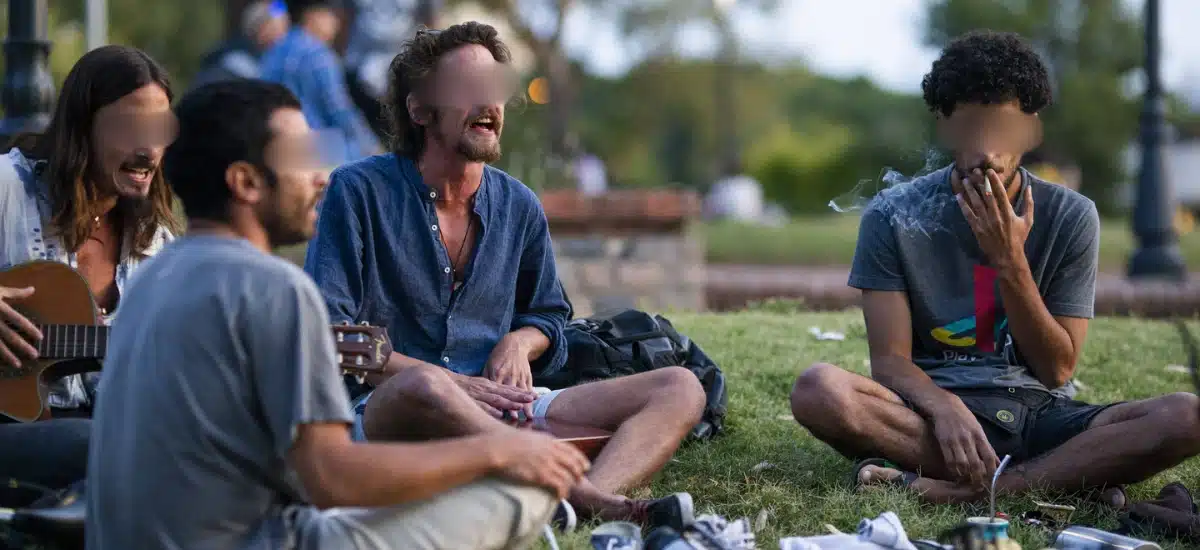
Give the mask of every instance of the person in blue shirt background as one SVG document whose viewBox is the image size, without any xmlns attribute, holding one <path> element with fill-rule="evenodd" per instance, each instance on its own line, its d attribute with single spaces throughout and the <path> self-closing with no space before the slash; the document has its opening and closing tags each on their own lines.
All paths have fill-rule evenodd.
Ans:
<svg viewBox="0 0 1200 550">
<path fill-rule="evenodd" d="M 367 379 L 372 390 L 355 395 L 356 437 L 372 440 L 433 439 L 491 432 L 506 426 L 500 419 L 509 416 L 608 430 L 614 434 L 583 481 L 575 486 L 554 521 L 563 531 L 573 528 L 576 508 L 589 517 L 682 528 L 695 519 L 691 496 L 683 492 L 655 500 L 630 500 L 619 493 L 649 480 L 669 459 L 701 415 L 706 396 L 693 373 L 678 366 L 554 391 L 533 387 L 533 372 L 562 365 L 568 352 L 563 332 L 571 310 L 558 279 L 546 216 L 534 192 L 509 175 L 487 164 L 500 158 L 505 103 L 517 89 L 508 50 L 491 26 L 468 22 L 439 31 L 420 30 L 392 64 L 388 97 L 384 101 L 393 133 L 392 152 L 351 163 L 335 169 L 321 209 L 316 237 L 309 244 L 305 267 L 322 292 L 333 322 L 367 323 L 387 327 L 395 348 L 384 375 Z"/>
<path fill-rule="evenodd" d="M 334 3 L 329 0 L 286 0 L 286 7 L 292 26 L 290 31 L 264 54 L 261 64 L 261 79 L 284 85 L 300 99 L 308 123 L 319 134 L 326 165 L 334 166 L 346 162 L 357 160 L 382 150 L 376 135 L 354 103 L 348 91 L 342 62 L 330 45 L 340 29 L 342 22 Z"/>
</svg>

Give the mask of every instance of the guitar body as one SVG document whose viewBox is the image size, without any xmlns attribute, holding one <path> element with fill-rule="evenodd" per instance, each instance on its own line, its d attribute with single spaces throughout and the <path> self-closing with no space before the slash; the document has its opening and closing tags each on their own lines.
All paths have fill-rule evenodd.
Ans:
<svg viewBox="0 0 1200 550">
<path fill-rule="evenodd" d="M 36 324 L 75 325 L 100 325 L 95 302 L 86 282 L 79 274 L 67 265 L 49 261 L 33 261 L 0 271 L 0 286 L 14 288 L 34 287 L 35 291 L 29 298 L 9 303 Z M 29 422 L 49 417 L 47 383 L 62 376 L 99 369 L 97 363 L 85 360 L 43 359 L 18 369 L 0 367 L 0 415 L 19 422 Z"/>
</svg>

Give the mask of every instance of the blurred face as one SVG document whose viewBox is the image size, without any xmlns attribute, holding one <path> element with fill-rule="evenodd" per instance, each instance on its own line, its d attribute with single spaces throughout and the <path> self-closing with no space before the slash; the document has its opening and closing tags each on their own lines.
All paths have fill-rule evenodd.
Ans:
<svg viewBox="0 0 1200 550">
<path fill-rule="evenodd" d="M 256 205 L 259 220 L 267 231 L 273 245 L 282 246 L 303 242 L 314 236 L 317 216 L 317 206 L 327 182 L 326 174 L 319 160 L 313 134 L 302 113 L 294 109 L 280 109 L 273 114 L 269 123 L 273 136 L 265 151 L 264 158 L 269 173 L 263 176 L 269 180 L 263 195 Z"/>
<path fill-rule="evenodd" d="M 333 10 L 327 9 L 315 9 L 309 11 L 304 17 L 304 29 L 318 39 L 327 44 L 332 42 L 336 37 L 340 29 L 341 22 L 339 17 Z"/>
<path fill-rule="evenodd" d="M 260 27 L 257 34 L 253 38 L 260 48 L 264 50 L 274 44 L 287 33 L 288 27 L 288 21 L 286 16 L 277 16 L 269 19 Z"/>
<path fill-rule="evenodd" d="M 505 104 L 517 89 L 516 77 L 507 65 L 496 61 L 487 49 L 478 45 L 468 45 L 450 52 L 439 60 L 427 97 L 432 99 L 427 105 L 432 113 L 429 119 L 422 122 L 426 125 L 428 140 L 444 150 L 452 151 L 469 162 L 494 162 L 501 157 L 500 137 L 503 129 Z"/>
<path fill-rule="evenodd" d="M 149 84 L 98 110 L 94 116 L 91 140 L 90 169 L 91 175 L 103 192 L 116 194 L 119 198 L 142 199 L 148 195 L 151 184 L 160 169 L 164 150 L 176 137 L 176 127 L 167 94 L 158 84 Z"/>
<path fill-rule="evenodd" d="M 1041 143 L 1041 123 L 1037 115 L 1026 114 L 1021 110 L 1019 102 L 1013 101 L 1008 103 L 987 105 L 979 104 L 959 104 L 949 117 L 941 118 L 938 123 L 938 130 L 943 146 L 953 153 L 957 180 L 966 179 L 970 173 L 976 169 L 985 172 L 989 169 L 995 170 L 1007 186 L 1017 174 L 1023 155 Z"/>
</svg>

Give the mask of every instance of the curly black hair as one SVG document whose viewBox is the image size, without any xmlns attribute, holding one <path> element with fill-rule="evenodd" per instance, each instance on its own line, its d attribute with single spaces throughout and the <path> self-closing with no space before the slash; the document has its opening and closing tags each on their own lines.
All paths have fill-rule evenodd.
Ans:
<svg viewBox="0 0 1200 550">
<path fill-rule="evenodd" d="M 976 30 L 957 37 L 946 47 L 921 82 L 924 100 L 930 111 L 949 117 L 958 105 L 967 103 L 994 104 L 1018 100 L 1022 111 L 1033 115 L 1051 104 L 1053 98 L 1047 67 L 1029 44 L 1019 34 L 986 30 Z"/>
</svg>

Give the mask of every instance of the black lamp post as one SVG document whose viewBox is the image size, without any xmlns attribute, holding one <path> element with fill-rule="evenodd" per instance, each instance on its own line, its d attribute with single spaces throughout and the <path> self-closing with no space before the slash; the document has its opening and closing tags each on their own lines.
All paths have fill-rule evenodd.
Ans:
<svg viewBox="0 0 1200 550">
<path fill-rule="evenodd" d="M 48 0 L 8 0 L 8 36 L 4 43 L 5 63 L 4 79 L 0 93 L 0 103 L 3 107 L 5 118 L 0 124 L 0 138 L 7 139 L 25 132 L 38 132 L 44 130 L 50 119 L 55 93 L 53 80 L 48 67 L 48 57 L 51 45 L 48 39 Z"/>
<path fill-rule="evenodd" d="M 1145 31 L 1145 70 L 1146 88 L 1140 123 L 1140 131 L 1142 154 L 1133 224 L 1139 247 L 1129 261 L 1129 276 L 1133 278 L 1153 278 L 1181 280 L 1186 279 L 1186 270 L 1178 245 L 1173 223 L 1175 211 L 1170 188 L 1165 176 L 1162 145 L 1165 132 L 1164 114 L 1165 110 L 1161 83 L 1160 4 L 1159 0 L 1146 0 L 1144 21 Z"/>
</svg>

